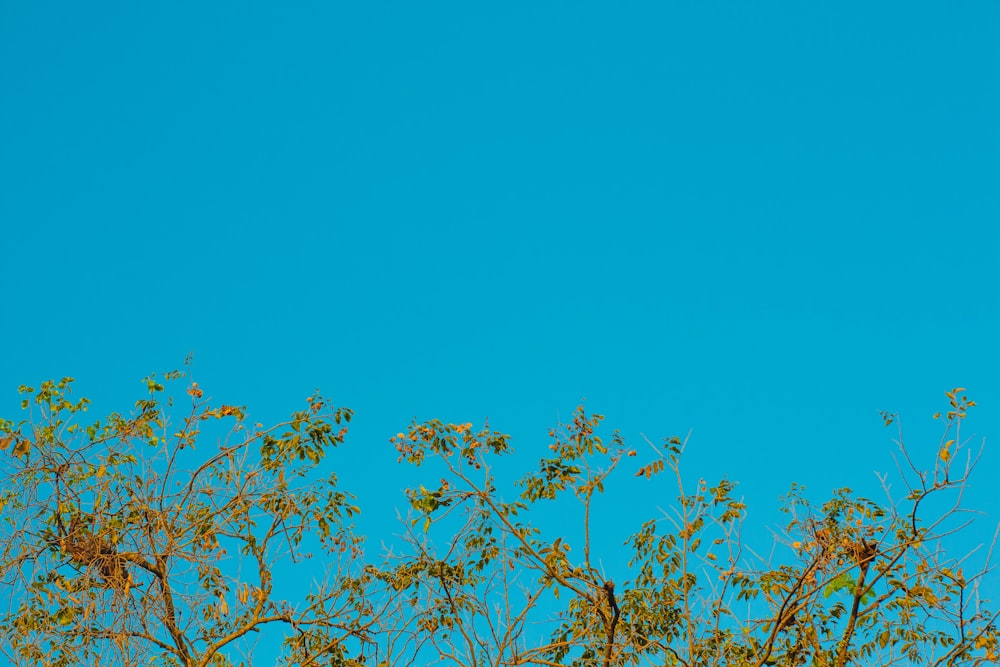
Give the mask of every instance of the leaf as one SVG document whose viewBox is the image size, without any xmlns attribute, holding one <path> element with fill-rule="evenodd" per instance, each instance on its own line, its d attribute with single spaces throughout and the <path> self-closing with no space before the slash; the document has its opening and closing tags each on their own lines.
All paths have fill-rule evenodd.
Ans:
<svg viewBox="0 0 1000 667">
<path fill-rule="evenodd" d="M 663 459 L 659 459 L 640 468 L 633 476 L 638 477 L 645 476 L 647 479 L 660 472 L 665 469 L 665 463 Z"/>
<path fill-rule="evenodd" d="M 829 598 L 834 593 L 846 588 L 854 586 L 854 581 L 852 577 L 846 573 L 842 573 L 834 578 L 824 589 L 823 594 L 825 598 Z"/>
<path fill-rule="evenodd" d="M 31 447 L 30 441 L 26 439 L 23 439 L 16 442 L 11 453 L 13 457 L 18 458 L 25 457 L 29 455 Z"/>
</svg>

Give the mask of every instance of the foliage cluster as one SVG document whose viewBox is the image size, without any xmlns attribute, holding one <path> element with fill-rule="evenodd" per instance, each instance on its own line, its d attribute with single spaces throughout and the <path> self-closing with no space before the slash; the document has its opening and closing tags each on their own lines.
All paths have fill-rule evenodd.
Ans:
<svg viewBox="0 0 1000 667">
<path fill-rule="evenodd" d="M 621 665 L 720 666 L 973 665 L 995 663 L 1000 652 L 997 616 L 982 595 L 989 557 L 976 568 L 946 549 L 954 532 L 967 531 L 961 497 L 977 458 L 961 428 L 973 403 L 960 388 L 947 393 L 943 435 L 930 468 L 919 467 L 899 437 L 905 497 L 876 502 L 843 488 L 817 506 L 794 484 L 783 505 L 788 519 L 769 558 L 744 543 L 745 508 L 730 481 L 689 483 L 680 470 L 685 442 L 671 436 L 630 470 L 642 485 L 668 480 L 677 499 L 664 515 L 650 519 L 627 541 L 627 579 L 612 583 L 595 566 L 593 508 L 619 469 L 638 455 L 617 432 L 601 436 L 602 416 L 578 408 L 570 421 L 551 430 L 549 453 L 512 488 L 497 488 L 496 463 L 512 451 L 509 436 L 485 426 L 417 421 L 391 439 L 401 463 L 434 471 L 440 483 L 406 491 L 410 509 L 397 544 L 375 555 L 352 526 L 358 508 L 334 475 L 320 475 L 326 453 L 344 442 L 352 414 L 316 393 L 291 418 L 269 427 L 249 421 L 245 407 L 212 403 L 199 386 L 177 371 L 145 380 L 148 394 L 127 413 L 87 422 L 88 399 L 71 399 L 72 379 L 21 388 L 25 419 L 1 420 L 0 585 L 10 604 L 0 616 L 0 648 L 14 665 L 89 665 L 250 666 L 262 642 L 281 642 L 280 664 L 305 666 L 448 664 L 465 666 L 540 665 Z M 299 599 L 274 584 L 281 567 L 322 574 Z M 533 519 L 546 504 L 580 528 L 554 530 Z"/>
</svg>

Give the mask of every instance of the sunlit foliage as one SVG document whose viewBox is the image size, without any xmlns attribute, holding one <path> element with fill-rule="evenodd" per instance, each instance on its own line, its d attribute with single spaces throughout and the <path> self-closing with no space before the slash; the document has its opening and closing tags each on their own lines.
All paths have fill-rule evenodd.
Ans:
<svg viewBox="0 0 1000 667">
<path fill-rule="evenodd" d="M 354 498 L 320 470 L 330 448 L 344 444 L 352 412 L 316 394 L 286 420 L 270 426 L 252 422 L 245 407 L 215 403 L 183 371 L 146 379 L 147 394 L 127 413 L 88 422 L 88 400 L 71 398 L 72 379 L 22 388 L 24 418 L 0 421 L 2 469 L 0 576 L 7 611 L 0 614 L 0 648 L 14 665 L 252 665 L 262 636 L 280 643 L 280 660 L 286 665 L 646 665 L 715 666 L 978 665 L 999 660 L 997 617 L 981 594 L 989 558 L 971 570 L 965 554 L 949 552 L 949 536 L 973 528 L 961 522 L 961 496 L 978 455 L 961 433 L 971 402 L 960 387 L 948 393 L 941 440 L 924 470 L 899 440 L 905 496 L 875 501 L 840 488 L 824 503 L 815 504 L 793 483 L 783 506 L 788 519 L 772 545 L 744 544 L 745 507 L 730 480 L 689 482 L 681 470 L 684 442 L 674 436 L 640 456 L 616 433 L 601 435 L 602 416 L 578 408 L 570 421 L 551 430 L 547 455 L 512 486 L 498 481 L 498 462 L 513 455 L 510 437 L 487 426 L 416 421 L 390 439 L 400 464 L 414 466 L 414 479 L 440 479 L 405 492 L 410 509 L 397 542 L 377 551 L 353 528 Z M 593 507 L 608 485 L 666 483 L 676 501 L 658 517 L 627 516 L 639 527 L 621 548 L 628 553 L 627 578 L 612 583 L 593 562 Z M 291 563 L 314 579 L 310 591 L 293 595 L 276 585 L 276 570 Z M 540 517 L 555 508 L 567 528 L 554 532 Z"/>
</svg>

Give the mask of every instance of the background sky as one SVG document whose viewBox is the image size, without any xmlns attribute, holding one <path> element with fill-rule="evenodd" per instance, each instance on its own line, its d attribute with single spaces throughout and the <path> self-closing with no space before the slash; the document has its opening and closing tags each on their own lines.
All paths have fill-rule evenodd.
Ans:
<svg viewBox="0 0 1000 667">
<path fill-rule="evenodd" d="M 687 466 L 694 477 L 738 479 L 755 522 L 777 525 L 777 500 L 793 480 L 822 496 L 840 485 L 877 493 L 874 471 L 892 472 L 894 447 L 877 411 L 900 411 L 910 448 L 931 465 L 941 427 L 929 417 L 946 404 L 942 391 L 960 385 L 979 403 L 967 426 L 979 437 L 1000 438 L 1000 304 L 997 271 L 1000 242 L 1000 8 L 992 2 L 934 3 L 539 2 L 513 3 L 0 2 L 0 405 L 5 418 L 17 416 L 17 385 L 70 375 L 96 414 L 125 409 L 143 394 L 142 376 L 175 368 L 193 351 L 195 380 L 216 400 L 246 405 L 261 422 L 286 416 L 316 388 L 358 412 L 352 436 L 334 461 L 345 487 L 359 495 L 368 530 L 390 527 L 413 473 L 397 466 L 388 438 L 416 418 L 490 423 L 511 435 L 525 466 L 547 452 L 545 432 L 584 398 L 634 445 L 691 432 Z M 968 501 L 988 513 L 976 530 L 989 537 L 998 518 L 1000 454 L 989 446 Z M 635 485 L 627 469 L 619 479 L 632 492 L 636 526 L 675 495 L 668 485 Z"/>
</svg>

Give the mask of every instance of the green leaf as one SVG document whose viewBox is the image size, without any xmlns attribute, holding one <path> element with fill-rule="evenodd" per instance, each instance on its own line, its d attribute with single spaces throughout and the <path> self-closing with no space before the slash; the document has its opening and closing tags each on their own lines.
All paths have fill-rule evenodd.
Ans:
<svg viewBox="0 0 1000 667">
<path fill-rule="evenodd" d="M 841 573 L 828 584 L 824 589 L 823 594 L 825 598 L 829 598 L 834 593 L 846 588 L 852 588 L 855 584 L 854 579 L 846 573 Z"/>
</svg>

